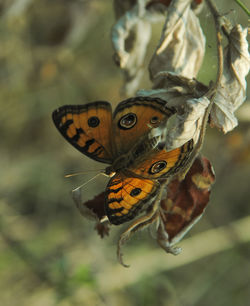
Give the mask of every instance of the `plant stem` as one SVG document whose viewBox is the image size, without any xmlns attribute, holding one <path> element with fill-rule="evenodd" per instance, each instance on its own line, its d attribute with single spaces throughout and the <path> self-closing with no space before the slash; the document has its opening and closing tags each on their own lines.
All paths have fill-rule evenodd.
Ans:
<svg viewBox="0 0 250 306">
<path fill-rule="evenodd" d="M 220 81 L 223 71 L 223 52 L 221 40 L 222 40 L 221 29 L 221 24 L 220 20 L 221 16 L 218 11 L 213 1 L 211 0 L 206 0 L 208 6 L 213 16 L 216 30 L 217 46 L 217 51 L 218 65 L 216 82 L 214 88 L 215 89 L 217 89 L 218 85 L 219 85 Z"/>
<path fill-rule="evenodd" d="M 223 54 L 222 43 L 221 24 L 222 26 L 221 20 L 221 16 L 218 11 L 213 1 L 211 0 L 205 0 L 212 14 L 214 21 L 216 34 L 217 46 L 217 58 L 218 64 L 216 82 L 210 87 L 208 91 L 205 95 L 210 101 L 210 103 L 205 111 L 204 117 L 203 117 L 201 126 L 200 135 L 194 149 L 189 157 L 189 161 L 187 165 L 179 175 L 179 179 L 183 179 L 189 170 L 195 159 L 198 154 L 202 148 L 205 136 L 206 128 L 208 121 L 210 112 L 214 103 L 214 99 L 218 88 L 220 84 L 221 79 L 223 72 Z"/>
<path fill-rule="evenodd" d="M 250 16 L 250 12 L 246 6 L 239 0 L 234 0 L 246 13 L 248 16 L 249 18 Z"/>
</svg>

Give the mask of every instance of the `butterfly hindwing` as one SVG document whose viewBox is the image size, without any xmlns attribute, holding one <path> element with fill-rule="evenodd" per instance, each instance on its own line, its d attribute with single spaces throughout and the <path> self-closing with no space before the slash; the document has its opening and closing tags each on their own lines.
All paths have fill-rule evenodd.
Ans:
<svg viewBox="0 0 250 306">
<path fill-rule="evenodd" d="M 134 177 L 125 176 L 121 173 L 118 173 L 112 178 L 108 184 L 106 191 L 106 196 L 105 207 L 106 213 L 111 223 L 116 225 L 121 224 L 130 220 L 136 217 L 140 211 L 146 208 L 156 196 L 159 186 L 158 182 L 152 180 Z"/>
<path fill-rule="evenodd" d="M 119 104 L 115 110 L 113 116 L 113 121 L 114 139 L 115 151 L 116 157 L 129 151 L 134 144 L 144 135 L 148 132 L 153 128 L 159 126 L 160 123 L 170 117 L 174 113 L 173 109 L 166 106 L 166 102 L 158 98 L 148 97 L 134 97 L 121 102 Z"/>
<path fill-rule="evenodd" d="M 155 149 L 150 152 L 144 160 L 142 157 L 142 160 L 127 169 L 141 177 L 152 179 L 156 179 L 161 177 L 166 178 L 176 173 L 184 167 L 193 149 L 193 140 L 190 140 L 182 146 L 168 152 L 165 148 L 161 149 Z"/>
<path fill-rule="evenodd" d="M 54 123 L 60 132 L 65 138 L 65 139 L 81 152 L 95 160 L 107 163 L 112 163 L 112 153 L 111 134 L 112 130 L 111 126 L 112 122 L 112 112 L 111 105 L 107 102 L 101 101 L 99 102 L 95 102 L 83 105 L 66 105 L 61 107 L 54 111 L 52 115 Z"/>
</svg>

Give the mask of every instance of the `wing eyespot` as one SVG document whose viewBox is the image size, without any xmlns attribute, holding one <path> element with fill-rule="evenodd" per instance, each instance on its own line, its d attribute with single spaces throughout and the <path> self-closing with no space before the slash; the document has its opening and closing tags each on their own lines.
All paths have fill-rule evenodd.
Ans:
<svg viewBox="0 0 250 306">
<path fill-rule="evenodd" d="M 166 168 L 167 164 L 167 162 L 163 160 L 156 162 L 153 164 L 152 165 L 149 170 L 149 172 L 148 170 L 149 174 L 155 174 L 160 172 L 164 169 Z"/>
<path fill-rule="evenodd" d="M 150 121 L 151 124 L 155 124 L 160 122 L 160 120 L 158 116 L 153 116 Z"/>
<path fill-rule="evenodd" d="M 88 123 L 89 127 L 95 128 L 96 127 L 100 124 L 100 121 L 98 117 L 94 116 L 93 116 L 88 119 Z"/>
<path fill-rule="evenodd" d="M 132 113 L 129 113 L 127 114 L 122 117 L 121 118 L 118 122 L 118 127 L 121 129 L 126 129 L 124 130 L 131 129 L 137 122 L 137 118 L 136 114 Z"/>
<path fill-rule="evenodd" d="M 142 190 L 140 189 L 142 188 L 135 188 L 131 190 L 130 194 L 133 198 L 134 197 L 140 194 Z"/>
</svg>

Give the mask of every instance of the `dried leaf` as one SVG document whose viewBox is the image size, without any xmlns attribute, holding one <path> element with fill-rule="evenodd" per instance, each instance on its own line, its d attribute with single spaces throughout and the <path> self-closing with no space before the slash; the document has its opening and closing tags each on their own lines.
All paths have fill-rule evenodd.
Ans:
<svg viewBox="0 0 250 306">
<path fill-rule="evenodd" d="M 210 102 L 205 96 L 200 98 L 196 99 L 195 98 L 187 100 L 185 104 L 183 104 L 182 108 L 178 109 L 176 115 L 171 117 L 167 123 L 166 144 L 166 149 L 171 150 L 181 146 L 189 140 L 193 139 L 195 145 L 199 138 L 204 115 L 207 108 Z"/>
<path fill-rule="evenodd" d="M 101 238 L 108 235 L 109 233 L 109 222 L 108 222 L 102 219 L 106 216 L 104 208 L 105 195 L 104 191 L 98 195 L 93 199 L 86 202 L 82 201 L 81 193 L 80 189 L 75 189 L 72 193 L 73 198 L 75 202 L 76 206 L 82 215 L 86 218 L 96 221 L 95 229 L 96 229 Z"/>
<path fill-rule="evenodd" d="M 100 221 L 106 214 L 104 209 L 105 197 L 105 192 L 103 192 L 101 193 L 94 197 L 95 198 L 84 203 L 83 204 L 86 208 L 92 211 L 97 217 Z"/>
<path fill-rule="evenodd" d="M 209 200 L 211 185 L 214 183 L 215 177 L 211 164 L 205 157 L 198 157 L 195 161 L 190 170 L 183 181 L 179 181 L 178 179 L 173 180 L 167 187 L 168 193 L 167 198 L 161 201 L 161 226 L 159 226 L 157 239 L 159 244 L 168 252 L 176 254 L 181 250 L 177 248 L 173 248 L 173 245 L 177 243 L 191 228 L 202 216 Z"/>
<path fill-rule="evenodd" d="M 160 72 L 165 71 L 171 71 L 192 78 L 197 74 L 203 59 L 205 40 L 197 18 L 190 7 L 190 1 L 184 0 L 172 1 L 169 9 L 167 19 L 160 44 L 157 49 L 155 54 L 152 59 L 150 66 L 151 76 L 154 77 Z M 115 7 L 116 14 L 119 18 L 112 30 L 112 41 L 115 52 L 114 59 L 123 71 L 125 76 L 125 85 L 124 90 L 127 95 L 131 95 L 135 92 L 139 85 L 140 80 L 145 71 L 142 68 L 149 40 L 151 36 L 151 23 L 161 21 L 164 15 L 158 13 L 154 9 L 146 10 L 153 5 L 144 0 L 122 2 L 118 0 L 115 0 Z M 168 2 L 163 1 L 161 5 L 165 6 Z M 173 36 L 178 38 L 172 41 Z M 196 6 L 201 6 L 194 1 Z M 167 11 L 163 10 L 164 14 Z"/>
<path fill-rule="evenodd" d="M 72 197 L 74 201 L 77 208 L 83 216 L 87 218 L 92 220 L 96 220 L 97 218 L 96 214 L 86 206 L 83 203 L 80 189 L 74 189 L 72 192 Z"/>
<path fill-rule="evenodd" d="M 249 72 L 250 66 L 250 57 L 248 51 L 248 44 L 246 39 L 247 33 L 247 29 L 242 29 L 241 25 L 236 25 L 231 31 L 229 37 L 229 44 L 224 50 L 224 56 L 223 75 L 214 100 L 215 105 L 213 107 L 211 113 L 211 124 L 222 130 L 225 133 L 232 130 L 238 123 L 237 119 L 234 114 L 234 113 L 244 101 L 246 97 L 246 82 L 245 78 Z"/>
<path fill-rule="evenodd" d="M 204 94 L 207 90 L 207 87 L 201 83 L 193 79 L 193 80 L 187 78 L 174 75 L 170 73 L 162 73 L 158 85 L 163 87 L 162 88 L 151 90 L 141 90 L 137 92 L 138 95 L 143 96 L 157 97 L 166 101 L 168 107 L 172 107 L 176 110 L 176 114 L 170 117 L 167 122 L 164 133 L 165 143 L 167 150 L 171 150 L 181 146 L 192 138 L 195 145 L 199 138 L 204 115 L 210 101 Z"/>
<path fill-rule="evenodd" d="M 125 86 L 124 90 L 128 95 L 132 95 L 138 87 L 139 83 L 144 71 L 142 67 L 146 52 L 148 43 L 150 39 L 151 35 L 151 29 L 150 22 L 145 19 L 145 1 L 141 0 L 123 15 L 112 28 L 111 37 L 112 35 L 112 41 L 115 52 L 114 58 L 117 65 L 119 65 L 121 69 L 123 69 L 125 77 Z"/>
<path fill-rule="evenodd" d="M 76 189 L 72 191 L 72 196 L 77 208 L 84 217 L 94 220 L 100 220 L 105 216 L 104 205 L 105 193 L 103 192 L 98 195 L 93 199 L 86 202 L 83 202 L 80 189 Z"/>
<path fill-rule="evenodd" d="M 109 233 L 110 227 L 108 222 L 97 222 L 95 228 L 95 229 L 101 238 L 105 238 L 104 237 L 109 235 Z"/>
<path fill-rule="evenodd" d="M 179 75 L 185 76 L 189 78 L 193 78 L 197 75 L 203 60 L 205 48 L 205 39 L 198 19 L 193 11 L 192 11 L 189 0 L 175 0 L 177 1 L 172 1 L 168 9 L 168 13 L 159 44 L 150 62 L 149 69 L 152 81 L 153 81 L 160 72 L 173 72 Z"/>
</svg>

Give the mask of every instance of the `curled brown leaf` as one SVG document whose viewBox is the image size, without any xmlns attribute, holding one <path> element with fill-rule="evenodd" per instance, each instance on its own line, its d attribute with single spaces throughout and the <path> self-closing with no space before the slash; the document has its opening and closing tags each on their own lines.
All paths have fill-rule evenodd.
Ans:
<svg viewBox="0 0 250 306">
<path fill-rule="evenodd" d="M 160 246 L 164 248 L 167 252 L 171 252 L 173 249 L 173 245 L 177 243 L 191 228 L 200 218 L 203 214 L 205 209 L 208 204 L 211 187 L 214 182 L 215 178 L 214 172 L 210 163 L 209 160 L 204 157 L 198 157 L 193 164 L 186 176 L 184 180 L 180 181 L 177 179 L 173 180 L 167 187 L 167 197 L 161 201 L 160 212 L 160 217 L 161 221 L 158 230 L 158 235 L 157 239 Z"/>
</svg>

